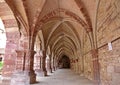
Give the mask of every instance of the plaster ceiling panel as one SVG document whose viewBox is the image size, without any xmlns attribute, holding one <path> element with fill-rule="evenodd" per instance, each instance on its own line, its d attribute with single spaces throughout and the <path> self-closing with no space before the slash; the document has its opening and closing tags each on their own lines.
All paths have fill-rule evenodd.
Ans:
<svg viewBox="0 0 120 85">
<path fill-rule="evenodd" d="M 96 16 L 95 18 L 96 14 L 97 6 L 98 0 L 81 0 L 83 3 L 88 12 L 89 15 L 93 26 L 94 24 L 95 26 L 95 22 Z"/>
<path fill-rule="evenodd" d="M 61 49 L 63 47 L 67 47 L 71 49 L 72 50 L 76 49 L 75 48 L 74 44 L 73 44 L 68 38 L 64 37 L 63 38 L 58 41 L 60 42 L 57 42 L 55 46 L 54 47 L 54 48 L 58 48 L 60 45 Z"/>
<path fill-rule="evenodd" d="M 48 37 L 51 31 L 56 24 L 56 23 L 60 21 L 57 20 L 56 20 L 49 22 L 45 24 L 42 28 L 43 35 L 45 40 L 45 42 Z"/>
<path fill-rule="evenodd" d="M 62 26 L 62 30 L 65 32 L 71 34 L 69 35 L 73 35 L 73 32 L 71 31 L 71 27 L 65 23 L 63 23 Z"/>
<path fill-rule="evenodd" d="M 64 44 L 69 44 L 70 47 L 75 45 L 71 42 L 71 40 L 66 37 L 63 37 L 58 40 L 60 41 L 57 41 L 56 46 L 57 45 L 62 44 L 66 45 Z M 52 46 L 54 44 L 49 44 Z M 55 39 L 52 40 L 56 41 Z M 54 42 L 53 41 L 53 43 L 54 43 Z"/>
<path fill-rule="evenodd" d="M 2 2 L 5 2 L 5 0 L 0 0 L 0 4 Z"/>
<path fill-rule="evenodd" d="M 6 30 L 6 32 L 14 32 L 18 31 L 18 26 L 13 13 L 12 12 L 10 8 L 4 0 L 0 2 L 0 18 L 2 19 L 4 26 Z"/>
<path fill-rule="evenodd" d="M 57 28 L 58 29 L 53 32 L 51 37 L 49 38 L 53 38 L 57 36 L 58 34 L 62 34 L 63 33 L 62 29 L 62 25 L 61 25 Z"/>
<path fill-rule="evenodd" d="M 79 16 L 82 20 L 86 20 L 85 19 L 81 11 L 80 10 L 80 9 L 77 5 L 75 1 L 76 0 L 59 0 L 60 8 L 63 8 L 68 10 L 74 13 Z"/>
<path fill-rule="evenodd" d="M 25 22 L 28 23 L 27 17 L 26 14 L 22 0 L 6 0 L 8 4 L 12 7 L 14 6 L 14 11 L 18 11 L 19 13 L 22 17 Z"/>
<path fill-rule="evenodd" d="M 66 54 L 66 53 L 71 55 L 73 52 L 69 49 L 65 47 L 64 47 L 60 49 L 55 53 L 58 54 L 61 52 Z M 58 57 L 57 55 L 56 57 Z"/>
<path fill-rule="evenodd" d="M 58 8 L 58 0 L 47 0 L 44 6 L 40 15 L 40 19 L 50 12 Z"/>
<path fill-rule="evenodd" d="M 0 2 L 0 17 L 4 16 L 11 15 L 13 14 L 8 5 L 4 2 Z"/>
<path fill-rule="evenodd" d="M 10 8 L 4 0 L 1 0 L 0 3 L 0 18 L 3 20 L 11 19 L 15 19 L 15 18 Z"/>
<path fill-rule="evenodd" d="M 54 43 L 54 41 L 56 41 L 56 39 L 61 38 L 61 37 L 64 37 L 64 35 L 68 35 L 72 37 L 75 39 L 74 35 L 73 34 L 69 29 L 65 29 L 66 28 L 66 26 L 61 25 L 57 28 L 57 30 L 54 31 L 51 37 L 50 41 L 48 41 L 49 42 L 51 41 L 51 46 Z M 63 34 L 65 34 L 63 35 Z M 60 36 L 62 36 L 60 37 Z"/>
<path fill-rule="evenodd" d="M 63 24 L 62 24 L 53 32 L 52 37 L 55 37 L 58 33 L 67 34 L 71 35 L 72 37 L 72 32 L 70 31 L 68 27 Z"/>
<path fill-rule="evenodd" d="M 34 18 L 37 18 L 39 14 L 39 12 L 40 14 L 46 0 L 26 0 L 25 4 L 27 7 L 27 9 L 26 9 L 28 13 L 27 15 L 30 15 L 28 16 L 31 23 L 33 22 Z M 37 15 L 37 13 L 38 13 L 38 14 Z"/>
<path fill-rule="evenodd" d="M 53 51 L 56 52 L 57 52 L 61 49 L 67 48 L 65 49 L 67 50 L 73 51 L 72 48 L 67 45 L 64 45 L 61 43 L 59 44 L 55 47 Z"/>
<path fill-rule="evenodd" d="M 79 23 L 75 22 L 69 23 L 71 22 L 66 22 L 68 25 L 69 26 L 75 30 L 76 31 L 76 35 L 77 33 L 79 38 L 80 36 L 81 38 L 83 31 L 85 31 L 85 27 L 84 29 Z"/>
</svg>

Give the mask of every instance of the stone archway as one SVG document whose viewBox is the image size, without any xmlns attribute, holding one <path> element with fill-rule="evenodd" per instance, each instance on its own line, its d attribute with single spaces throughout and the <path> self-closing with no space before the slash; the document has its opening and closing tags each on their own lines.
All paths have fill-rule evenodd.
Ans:
<svg viewBox="0 0 120 85">
<path fill-rule="evenodd" d="M 2 73 L 2 78 L 5 79 L 10 77 L 14 71 L 15 69 L 16 71 L 16 51 L 19 47 L 19 42 L 20 36 L 19 27 L 16 19 L 13 13 L 8 5 L 5 1 L 1 1 L 3 2 L 0 2 L 0 10 L 1 8 L 0 13 L 0 38 L 1 36 L 0 41 L 0 54 L 2 54 L 3 60 L 2 58 L 3 65 L 1 75 Z"/>
<path fill-rule="evenodd" d="M 70 68 L 70 61 L 69 57 L 68 57 L 65 55 L 61 57 L 58 63 L 59 68 Z"/>
</svg>

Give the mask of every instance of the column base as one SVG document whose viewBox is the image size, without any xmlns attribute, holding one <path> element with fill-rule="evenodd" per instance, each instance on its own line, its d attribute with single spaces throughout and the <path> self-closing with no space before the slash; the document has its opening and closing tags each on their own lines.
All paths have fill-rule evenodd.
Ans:
<svg viewBox="0 0 120 85">
<path fill-rule="evenodd" d="M 56 70 L 54 66 L 53 68 L 54 72 Z"/>
<path fill-rule="evenodd" d="M 52 71 L 52 67 L 49 71 L 51 72 L 49 73 L 54 73 Z"/>
<path fill-rule="evenodd" d="M 36 74 L 34 72 L 30 72 L 29 74 L 30 78 L 30 84 L 32 84 L 36 83 Z"/>
<path fill-rule="evenodd" d="M 44 72 L 44 76 L 47 76 L 47 71 L 42 71 Z"/>
<path fill-rule="evenodd" d="M 44 71 L 40 69 L 36 70 L 35 72 L 37 75 L 38 76 L 42 77 L 47 76 L 47 71 Z"/>
<path fill-rule="evenodd" d="M 35 72 L 36 75 L 38 76 L 42 76 L 42 70 L 40 69 L 36 69 Z"/>
</svg>

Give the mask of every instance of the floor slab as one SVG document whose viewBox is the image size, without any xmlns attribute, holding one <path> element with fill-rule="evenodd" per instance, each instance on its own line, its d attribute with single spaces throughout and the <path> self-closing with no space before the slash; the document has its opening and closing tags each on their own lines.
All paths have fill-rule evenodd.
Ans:
<svg viewBox="0 0 120 85">
<path fill-rule="evenodd" d="M 38 83 L 36 84 L 30 84 L 33 85 L 93 85 L 93 83 L 89 80 L 77 74 L 76 74 L 70 70 L 68 69 L 60 69 L 51 74 L 47 77 L 37 77 Z"/>
<path fill-rule="evenodd" d="M 35 84 L 30 84 L 33 85 L 93 85 L 93 83 L 89 80 L 85 78 L 84 77 L 77 74 L 76 74 L 69 69 L 60 69 L 58 70 L 53 73 L 49 73 L 49 76 L 45 77 L 43 77 L 37 76 L 37 83 Z M 10 81 L 9 80 L 5 80 L 7 81 L 0 82 L 0 85 L 10 85 Z"/>
</svg>

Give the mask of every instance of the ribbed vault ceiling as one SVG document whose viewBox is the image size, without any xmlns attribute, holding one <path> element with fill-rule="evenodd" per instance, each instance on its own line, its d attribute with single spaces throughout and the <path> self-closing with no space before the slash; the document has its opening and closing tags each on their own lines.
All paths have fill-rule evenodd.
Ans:
<svg viewBox="0 0 120 85">
<path fill-rule="evenodd" d="M 55 53 L 53 54 L 59 57 L 59 56 L 66 55 L 70 56 L 74 55 L 74 52 L 81 49 L 81 40 L 82 34 L 81 34 L 83 30 L 86 31 L 90 31 L 91 29 L 92 24 L 94 24 L 95 8 L 96 4 L 96 0 L 54 0 L 5 0 L 6 2 L 0 2 L 0 5 L 2 5 L 7 2 L 12 11 L 17 19 L 21 20 L 24 26 L 27 31 L 27 34 L 31 36 L 33 35 L 37 35 L 36 45 L 41 48 L 47 50 L 49 45 L 51 53 Z M 43 38 L 41 36 L 42 34 Z M 8 15 L 10 15 L 9 13 Z M 90 10 L 91 9 L 93 10 Z M 42 32 L 39 32 L 40 31 Z"/>
</svg>

